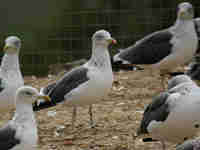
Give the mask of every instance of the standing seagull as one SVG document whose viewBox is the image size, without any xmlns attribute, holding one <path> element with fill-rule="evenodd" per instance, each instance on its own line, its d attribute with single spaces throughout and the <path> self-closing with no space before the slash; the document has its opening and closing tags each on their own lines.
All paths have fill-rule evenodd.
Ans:
<svg viewBox="0 0 200 150">
<path fill-rule="evenodd" d="M 5 44 L 4 49 L 5 54 L 2 59 L 0 70 L 0 111 L 6 111 L 10 109 L 10 108 L 14 108 L 15 104 L 14 98 L 17 88 L 18 88 L 24 85 L 24 81 L 20 70 L 19 58 L 19 54 L 21 46 L 21 41 L 18 37 L 14 36 L 10 36 L 5 40 Z"/>
<path fill-rule="evenodd" d="M 178 5 L 177 19 L 174 25 L 167 29 L 155 32 L 149 35 L 138 41 L 133 45 L 121 51 L 113 57 L 115 63 L 120 62 L 126 65 L 148 64 L 151 66 L 147 67 L 151 70 L 159 70 L 161 75 L 172 72 L 178 65 L 183 65 L 191 60 L 197 49 L 198 44 L 198 40 L 193 20 L 194 14 L 194 9 L 190 3 L 185 2 Z"/>
<path fill-rule="evenodd" d="M 140 126 L 138 130 L 138 135 L 146 134 L 152 137 L 154 139 L 151 141 L 158 140 L 162 141 L 163 149 L 165 149 L 165 141 L 175 142 L 177 143 L 181 143 L 185 140 L 195 135 L 199 131 L 200 123 L 199 112 L 200 114 L 200 105 L 199 101 L 200 93 L 200 88 L 192 81 L 187 80 L 187 82 L 181 83 L 165 92 L 163 92 L 159 95 L 153 98 L 152 103 L 147 106 L 143 115 L 143 118 L 141 122 Z M 145 139 L 142 140 L 146 141 Z"/>
<path fill-rule="evenodd" d="M 177 146 L 176 149 L 177 150 L 200 150 L 200 139 L 198 138 L 193 140 L 188 140 L 186 141 L 182 144 Z"/>
<path fill-rule="evenodd" d="M 7 123 L 4 127 L 0 128 L 0 146 L 2 150 L 35 150 L 37 145 L 37 139 L 38 139 L 36 122 L 34 116 L 32 107 L 32 103 L 38 99 L 50 100 L 51 99 L 47 96 L 40 95 L 38 91 L 34 88 L 27 86 L 23 86 L 18 89 L 16 93 L 16 111 L 14 116 L 12 120 Z"/>
<path fill-rule="evenodd" d="M 74 127 L 74 123 L 76 119 L 76 106 L 90 105 L 89 109 L 90 119 L 90 125 L 93 126 L 92 108 L 92 104 L 99 102 L 101 98 L 108 94 L 112 86 L 113 76 L 108 48 L 111 43 L 115 44 L 117 42 L 111 37 L 110 33 L 104 30 L 100 30 L 93 34 L 92 41 L 92 55 L 89 61 L 85 64 L 72 70 L 64 75 L 62 78 L 55 83 L 51 84 L 42 90 L 47 95 L 52 99 L 51 103 L 40 102 L 42 103 L 34 105 L 34 110 L 38 110 L 56 105 L 56 104 L 64 101 L 66 105 L 74 107 L 73 108 L 72 123 L 72 127 Z"/>
</svg>

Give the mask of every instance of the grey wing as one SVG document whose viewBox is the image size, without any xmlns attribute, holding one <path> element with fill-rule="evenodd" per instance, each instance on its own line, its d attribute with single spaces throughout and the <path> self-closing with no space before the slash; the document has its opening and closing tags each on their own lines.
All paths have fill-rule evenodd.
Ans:
<svg viewBox="0 0 200 150">
<path fill-rule="evenodd" d="M 77 68 L 64 75 L 64 77 L 60 80 L 59 80 L 54 88 L 50 91 L 48 95 L 49 95 L 51 99 L 56 100 L 56 102 L 60 102 L 64 100 L 65 95 L 69 93 L 76 88 L 85 82 L 87 82 L 89 79 L 87 75 L 88 71 L 88 68 L 82 67 L 78 67 L 80 68 Z"/>
<path fill-rule="evenodd" d="M 157 121 L 165 121 L 167 118 L 169 114 L 168 104 L 166 102 L 167 98 L 171 95 L 167 92 L 164 92 L 153 98 L 152 103 L 149 104 L 146 108 L 144 112 L 143 117 L 141 122 L 140 127 L 138 130 L 138 134 L 143 134 L 148 133 L 147 128 L 150 122 L 154 120 Z"/>
<path fill-rule="evenodd" d="M 40 94 L 47 95 L 51 90 L 52 89 L 56 86 L 56 82 L 52 83 L 48 85 L 45 87 L 41 88 L 40 93 Z"/>
<path fill-rule="evenodd" d="M 54 106 L 59 103 L 65 100 L 65 95 L 69 93 L 73 90 L 77 88 L 82 84 L 88 81 L 89 79 L 87 75 L 88 71 L 88 68 L 82 67 L 78 67 L 67 73 L 59 80 L 51 87 L 54 87 L 50 89 L 47 95 L 51 98 L 51 102 L 46 102 L 46 101 L 39 104 L 40 105 L 34 104 L 33 109 L 35 111 L 36 111 L 47 108 Z"/>
<path fill-rule="evenodd" d="M 16 137 L 16 130 L 14 129 L 9 125 L 6 126 L 0 129 L 0 148 L 3 150 L 9 150 L 15 146 L 19 144 L 20 144 L 20 140 L 17 138 Z"/>
<path fill-rule="evenodd" d="M 116 58 L 126 61 L 132 64 L 153 64 L 158 62 L 171 53 L 172 49 L 172 45 L 170 41 L 171 41 L 172 37 L 173 36 L 169 30 L 163 30 L 154 33 L 146 37 L 139 41 L 135 44 L 125 49 L 119 53 L 114 56 L 114 62 Z"/>
</svg>

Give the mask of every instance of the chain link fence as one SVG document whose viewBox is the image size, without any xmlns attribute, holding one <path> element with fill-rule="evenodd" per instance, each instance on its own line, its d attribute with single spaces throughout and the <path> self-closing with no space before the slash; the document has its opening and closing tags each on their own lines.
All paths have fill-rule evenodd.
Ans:
<svg viewBox="0 0 200 150">
<path fill-rule="evenodd" d="M 31 51 L 26 50 L 28 47 L 24 47 L 20 57 L 22 68 L 24 75 L 46 75 L 49 70 L 49 65 L 54 64 L 61 64 L 83 58 L 89 59 L 91 52 L 91 37 L 94 32 L 100 29 L 104 29 L 109 31 L 112 35 L 118 41 L 118 45 L 114 47 L 111 47 L 111 54 L 113 55 L 120 48 L 124 48 L 133 44 L 137 40 L 150 33 L 167 27 L 173 24 L 176 18 L 176 8 L 177 4 L 182 1 L 168 1 L 160 0 L 152 1 L 142 0 L 140 1 L 135 1 L 127 2 L 126 5 L 121 1 L 113 8 L 100 9 L 96 8 L 92 9 L 73 9 L 71 10 L 67 9 L 63 9 L 59 16 L 59 24 L 55 23 L 55 26 L 49 30 L 33 31 L 35 36 L 36 46 L 31 47 Z M 200 10 L 200 2 L 196 1 L 191 1 L 195 6 L 196 15 Z"/>
</svg>

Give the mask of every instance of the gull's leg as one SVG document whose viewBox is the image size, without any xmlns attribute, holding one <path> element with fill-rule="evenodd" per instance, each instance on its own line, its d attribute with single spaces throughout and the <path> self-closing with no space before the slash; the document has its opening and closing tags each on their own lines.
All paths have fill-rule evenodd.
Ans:
<svg viewBox="0 0 200 150">
<path fill-rule="evenodd" d="M 163 90 L 165 90 L 165 76 L 163 76 L 165 75 L 161 76 L 161 82 Z"/>
<path fill-rule="evenodd" d="M 74 125 L 76 120 L 77 108 L 76 106 L 73 107 L 72 120 L 72 129 L 74 129 Z"/>
<path fill-rule="evenodd" d="M 166 146 L 164 141 L 161 141 L 162 147 L 163 150 L 166 150 Z"/>
<path fill-rule="evenodd" d="M 167 77 L 165 73 L 161 73 L 160 75 L 161 81 L 161 83 L 163 91 L 166 89 L 165 84 L 166 77 Z"/>
<path fill-rule="evenodd" d="M 94 128 L 95 127 L 93 119 L 92 106 L 91 104 L 89 107 L 90 123 L 91 128 Z"/>
</svg>

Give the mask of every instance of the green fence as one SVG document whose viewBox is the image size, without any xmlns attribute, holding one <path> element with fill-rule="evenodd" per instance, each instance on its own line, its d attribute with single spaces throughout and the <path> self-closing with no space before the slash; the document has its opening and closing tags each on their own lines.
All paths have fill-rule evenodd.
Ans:
<svg viewBox="0 0 200 150">
<path fill-rule="evenodd" d="M 29 1 L 23 0 L 19 3 L 14 1 L 15 4 L 10 6 L 10 1 L 4 0 L 4 5 L 0 6 L 1 12 L 0 16 L 2 21 L 0 30 L 1 34 L 0 39 L 0 45 L 3 46 L 3 42 L 6 36 L 11 35 L 17 35 L 22 39 L 23 45 L 20 55 L 20 59 L 23 73 L 25 75 L 46 75 L 48 72 L 48 66 L 51 64 L 60 63 L 64 63 L 83 58 L 89 58 L 91 53 L 91 37 L 94 32 L 100 29 L 106 29 L 118 40 L 118 44 L 116 47 L 112 47 L 112 55 L 116 49 L 126 47 L 132 44 L 137 40 L 141 38 L 145 35 L 157 30 L 165 28 L 172 24 L 176 18 L 176 6 L 182 0 L 139 0 L 99 0 L 93 1 L 89 0 L 69 1 L 64 0 L 56 1 L 51 1 L 47 0 L 41 1 Z M 197 16 L 200 11 L 200 0 L 190 0 L 194 6 Z"/>
</svg>

